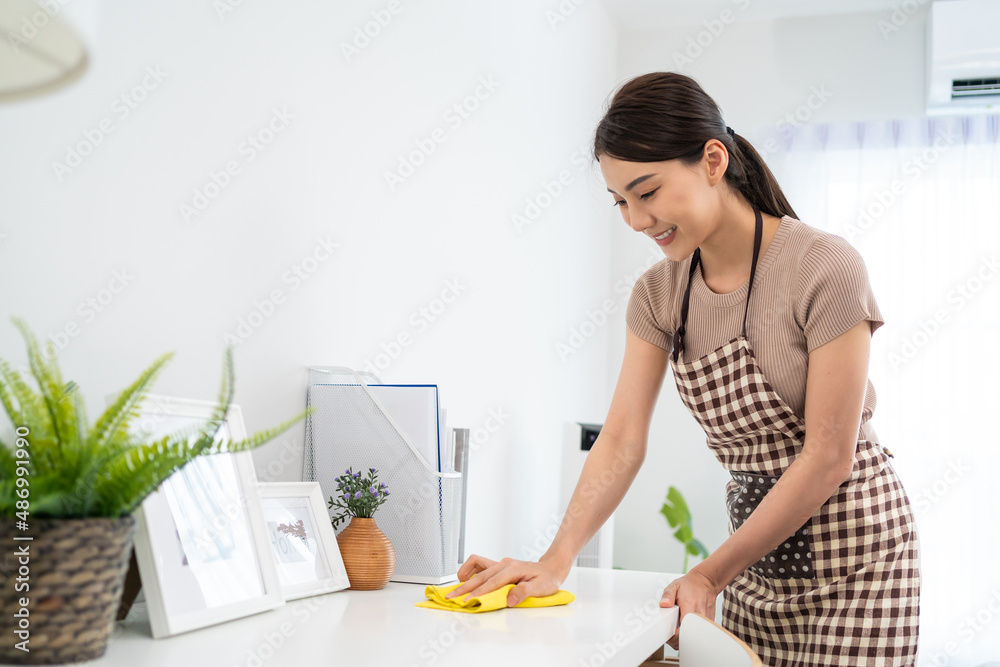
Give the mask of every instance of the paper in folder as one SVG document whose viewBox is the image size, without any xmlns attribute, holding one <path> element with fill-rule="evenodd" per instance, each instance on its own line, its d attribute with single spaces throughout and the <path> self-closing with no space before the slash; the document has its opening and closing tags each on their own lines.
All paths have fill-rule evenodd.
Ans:
<svg viewBox="0 0 1000 667">
<path fill-rule="evenodd" d="M 439 420 L 440 412 L 438 396 L 438 387 L 434 385 L 415 385 L 383 384 L 381 385 L 369 385 L 370 390 L 396 422 L 431 467 L 440 472 L 441 466 Z"/>
</svg>

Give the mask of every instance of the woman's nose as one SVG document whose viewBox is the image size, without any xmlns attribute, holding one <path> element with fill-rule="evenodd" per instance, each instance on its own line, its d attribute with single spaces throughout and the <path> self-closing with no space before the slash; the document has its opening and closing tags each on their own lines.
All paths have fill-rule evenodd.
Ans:
<svg viewBox="0 0 1000 667">
<path fill-rule="evenodd" d="M 630 212 L 630 225 L 635 231 L 642 232 L 650 228 L 655 226 L 656 222 L 655 218 L 651 214 L 642 212 Z"/>
</svg>

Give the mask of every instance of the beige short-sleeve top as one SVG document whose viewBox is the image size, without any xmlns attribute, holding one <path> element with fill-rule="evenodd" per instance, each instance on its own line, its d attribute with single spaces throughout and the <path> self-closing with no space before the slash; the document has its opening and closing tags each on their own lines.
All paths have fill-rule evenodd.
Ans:
<svg viewBox="0 0 1000 667">
<path fill-rule="evenodd" d="M 747 319 L 747 335 L 758 363 L 774 390 L 800 418 L 804 418 L 808 353 L 843 333 L 864 319 L 870 322 L 873 334 L 884 322 L 870 286 L 867 270 L 859 252 L 842 237 L 820 230 L 785 215 L 764 255 L 759 258 Z M 679 324 L 681 306 L 691 258 L 678 262 L 665 258 L 648 269 L 634 284 L 626 309 L 626 326 L 639 337 L 670 352 L 673 334 Z M 740 334 L 749 280 L 732 293 L 716 294 L 703 281 L 700 265 L 693 274 L 683 360 L 701 358 Z M 861 436 L 879 442 L 869 422 L 876 406 L 875 389 L 869 379 L 865 396 Z"/>
</svg>

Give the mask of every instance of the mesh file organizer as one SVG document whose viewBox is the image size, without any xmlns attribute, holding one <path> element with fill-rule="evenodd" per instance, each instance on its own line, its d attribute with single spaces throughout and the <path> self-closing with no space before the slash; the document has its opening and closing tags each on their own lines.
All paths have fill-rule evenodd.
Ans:
<svg viewBox="0 0 1000 667">
<path fill-rule="evenodd" d="M 430 584 L 435 585 L 457 580 L 465 475 L 459 472 L 437 471 L 437 462 L 430 463 L 423 457 L 367 386 L 381 382 L 374 374 L 357 372 L 347 367 L 331 366 L 309 369 L 307 404 L 314 412 L 307 418 L 302 480 L 320 482 L 325 501 L 337 493 L 335 478 L 350 468 L 365 475 L 370 467 L 378 469 L 380 482 L 386 483 L 390 493 L 388 500 L 376 510 L 374 517 L 378 526 L 392 542 L 396 555 L 396 567 L 390 581 Z M 338 528 L 338 534 L 346 525 L 345 521 Z"/>
</svg>

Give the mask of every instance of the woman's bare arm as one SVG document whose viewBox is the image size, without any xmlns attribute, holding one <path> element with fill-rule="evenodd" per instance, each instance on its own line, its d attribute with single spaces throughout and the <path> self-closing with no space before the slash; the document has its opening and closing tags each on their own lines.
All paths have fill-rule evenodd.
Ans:
<svg viewBox="0 0 1000 667">
<path fill-rule="evenodd" d="M 528 596 L 543 596 L 555 593 L 568 574 L 578 554 L 616 508 L 632 483 L 645 457 L 650 421 L 667 367 L 667 351 L 640 338 L 626 328 L 626 347 L 622 366 L 607 418 L 597 439 L 590 451 L 560 526 L 550 548 L 535 562 L 506 558 L 496 561 L 474 554 L 459 568 L 458 577 L 464 583 L 452 591 L 447 597 L 483 595 L 509 583 L 518 583 L 508 594 L 508 605 L 513 606 Z M 603 474 L 610 469 L 612 475 Z"/>
</svg>

